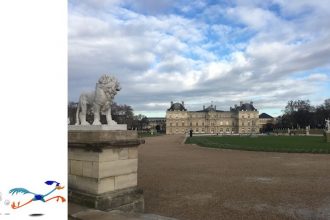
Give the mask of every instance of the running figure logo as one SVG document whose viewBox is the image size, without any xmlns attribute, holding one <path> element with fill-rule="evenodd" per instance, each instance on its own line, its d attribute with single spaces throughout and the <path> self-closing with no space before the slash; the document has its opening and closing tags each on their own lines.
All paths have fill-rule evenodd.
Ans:
<svg viewBox="0 0 330 220">
<path fill-rule="evenodd" d="M 51 200 L 56 199 L 57 202 L 62 202 L 62 203 L 66 201 L 66 199 L 62 196 L 57 195 L 47 199 L 46 197 L 51 194 L 57 190 L 61 190 L 64 189 L 64 186 L 60 186 L 60 183 L 59 183 L 55 181 L 46 181 L 45 184 L 49 185 L 53 185 L 55 184 L 54 188 L 47 193 L 45 194 L 38 194 L 31 192 L 28 190 L 24 188 L 14 188 L 9 191 L 9 193 L 13 195 L 16 194 L 22 193 L 23 194 L 30 194 L 34 197 L 22 204 L 21 205 L 20 201 L 16 203 L 14 202 L 12 202 L 11 206 L 13 209 L 17 209 L 22 207 L 34 201 L 41 201 L 46 203 L 47 202 Z"/>
</svg>

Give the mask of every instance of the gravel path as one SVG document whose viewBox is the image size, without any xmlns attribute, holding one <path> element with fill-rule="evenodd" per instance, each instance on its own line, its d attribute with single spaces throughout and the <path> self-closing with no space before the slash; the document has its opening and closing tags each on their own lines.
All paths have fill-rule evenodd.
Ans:
<svg viewBox="0 0 330 220">
<path fill-rule="evenodd" d="M 146 143 L 139 146 L 139 161 L 138 186 L 144 189 L 145 205 L 145 212 L 181 219 L 197 220 L 218 219 L 307 219 L 330 219 L 330 155 L 312 154 L 255 152 L 204 148 L 193 145 L 182 144 L 184 137 L 172 135 L 145 138 Z"/>
</svg>

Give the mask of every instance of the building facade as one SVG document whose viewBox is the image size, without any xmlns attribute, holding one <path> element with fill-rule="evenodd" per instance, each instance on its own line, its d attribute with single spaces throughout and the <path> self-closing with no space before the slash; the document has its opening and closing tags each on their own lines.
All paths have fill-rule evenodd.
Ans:
<svg viewBox="0 0 330 220">
<path fill-rule="evenodd" d="M 261 131 L 263 131 L 267 130 L 271 127 L 275 127 L 274 126 L 276 123 L 276 119 L 269 115 L 265 113 L 263 113 L 259 115 L 259 127 Z"/>
<path fill-rule="evenodd" d="M 158 132 L 162 133 L 164 132 L 165 134 L 166 126 L 166 121 L 164 117 L 149 117 L 147 118 L 148 120 L 148 124 L 147 128 L 150 130 L 154 130 Z"/>
<path fill-rule="evenodd" d="M 211 105 L 205 109 L 205 105 L 201 111 L 189 111 L 185 108 L 184 103 L 175 103 L 171 102 L 171 107 L 166 112 L 166 134 L 182 134 L 187 133 L 191 130 L 195 133 L 206 133 L 229 134 L 259 133 L 259 114 L 256 108 L 254 107 L 252 102 L 248 103 L 240 102 L 240 105 L 236 105 L 228 111 L 217 110 L 215 105 Z"/>
</svg>

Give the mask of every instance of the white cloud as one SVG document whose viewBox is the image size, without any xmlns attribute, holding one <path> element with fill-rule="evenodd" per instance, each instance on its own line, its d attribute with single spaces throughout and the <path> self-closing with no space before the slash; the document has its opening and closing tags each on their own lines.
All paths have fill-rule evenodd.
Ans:
<svg viewBox="0 0 330 220">
<path fill-rule="evenodd" d="M 209 64 L 208 64 L 206 72 L 206 80 L 212 80 L 222 78 L 226 76 L 229 72 L 231 69 L 231 65 L 227 62 L 223 61 L 225 62 L 213 62 Z"/>
<path fill-rule="evenodd" d="M 193 103 L 206 103 L 212 100 L 228 107 L 240 100 L 255 100 L 258 106 L 279 108 L 284 106 L 289 99 L 313 97 L 321 92 L 329 94 L 329 90 L 324 91 L 324 85 L 329 82 L 330 32 L 330 21 L 319 21 L 318 14 L 322 19 L 329 10 L 328 4 L 323 6 L 305 1 L 301 3 L 278 1 L 251 1 L 243 3 L 239 1 L 229 6 L 217 5 L 207 6 L 201 1 L 196 1 L 181 10 L 184 13 L 198 13 L 186 15 L 169 12 L 172 6 L 162 1 L 153 5 L 145 5 L 147 0 L 127 6 L 134 1 L 102 1 L 87 1 L 83 3 L 71 1 L 69 15 L 69 100 L 76 100 L 80 91 L 87 88 L 93 89 L 96 79 L 102 74 L 108 72 L 113 73 L 121 82 L 123 89 L 118 95 L 118 101 L 131 105 L 137 110 L 151 109 L 160 111 L 168 101 L 178 99 Z M 269 10 L 270 4 L 278 4 L 278 11 Z M 173 0 L 173 8 L 178 9 L 180 5 L 175 5 Z"/>
<path fill-rule="evenodd" d="M 314 73 L 310 75 L 309 75 L 305 78 L 307 81 L 316 82 L 316 83 L 318 82 L 320 83 L 321 81 L 321 83 L 325 81 L 329 81 L 330 77 L 327 75 L 323 73 Z"/>
<path fill-rule="evenodd" d="M 239 21 L 247 25 L 251 28 L 257 30 L 268 28 L 273 25 L 279 22 L 277 17 L 271 12 L 267 10 L 261 9 L 263 8 L 243 7 L 238 7 L 234 8 L 230 8 L 227 10 L 227 14 L 232 17 L 239 18 L 238 21 Z"/>
</svg>

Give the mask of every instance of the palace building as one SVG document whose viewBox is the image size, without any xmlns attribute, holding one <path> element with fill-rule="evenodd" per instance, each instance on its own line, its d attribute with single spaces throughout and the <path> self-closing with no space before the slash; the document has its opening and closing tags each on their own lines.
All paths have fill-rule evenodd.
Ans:
<svg viewBox="0 0 330 220">
<path fill-rule="evenodd" d="M 235 106 L 228 111 L 217 110 L 216 106 L 212 104 L 206 108 L 203 105 L 203 109 L 198 111 L 188 111 L 185 107 L 184 102 L 180 103 L 175 103 L 171 102 L 171 106 L 166 112 L 166 134 L 182 134 L 187 133 L 191 130 L 195 133 L 206 133 L 229 134 L 244 134 L 259 133 L 259 114 L 257 109 L 253 106 L 253 102 L 247 103 L 240 102 L 240 104 Z"/>
</svg>

